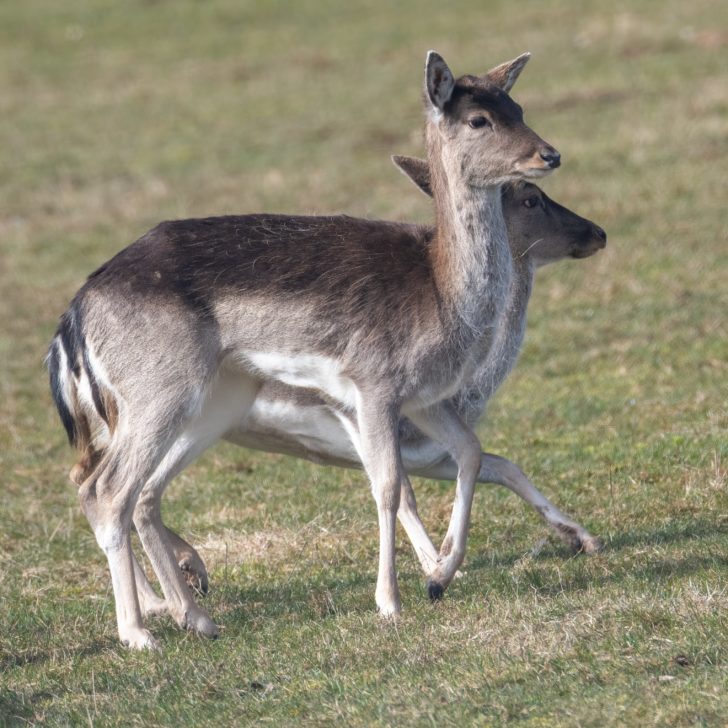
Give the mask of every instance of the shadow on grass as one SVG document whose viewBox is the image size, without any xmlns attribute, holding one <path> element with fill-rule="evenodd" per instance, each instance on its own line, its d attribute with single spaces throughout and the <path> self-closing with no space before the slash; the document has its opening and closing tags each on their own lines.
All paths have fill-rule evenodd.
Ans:
<svg viewBox="0 0 728 728">
<path fill-rule="evenodd" d="M 489 592 L 501 594 L 506 597 L 525 586 L 545 596 L 580 592 L 610 584 L 644 584 L 656 587 L 667 581 L 697 574 L 708 569 L 728 570 L 728 556 L 716 552 L 714 537 L 728 535 L 728 524 L 716 524 L 704 518 L 647 529 L 624 532 L 609 540 L 605 549 L 607 569 L 594 570 L 592 564 L 604 564 L 599 557 L 573 556 L 567 547 L 557 542 L 546 546 L 537 554 L 526 558 L 522 552 L 472 554 L 466 566 L 468 575 L 456 590 L 473 591 L 486 586 Z M 374 614 L 375 575 L 342 567 L 317 574 L 294 573 L 288 578 L 277 577 L 268 582 L 263 574 L 251 578 L 245 586 L 232 582 L 214 584 L 210 598 L 197 600 L 219 624 L 255 628 L 262 620 L 288 618 L 303 622 L 321 620 L 343 614 Z M 36 650 L 24 655 L 6 655 L 0 658 L 0 672 L 47 661 L 53 656 L 53 650 L 44 651 Z M 711 549 L 705 554 L 683 553 L 652 555 L 643 547 L 694 543 L 701 539 L 710 540 Z M 407 599 L 427 600 L 423 578 L 415 571 L 400 572 L 400 582 Z M 164 616 L 150 625 L 158 638 L 175 637 L 180 631 Z M 102 649 L 119 647 L 114 640 L 97 640 L 78 652 L 78 657 L 98 654 Z M 630 560 L 610 560 L 609 555 L 624 552 Z M 569 568 L 553 569 L 554 561 L 570 564 Z M 629 549 L 641 549 L 635 554 L 630 554 Z M 524 566 L 514 572 L 517 563 Z"/>
<path fill-rule="evenodd" d="M 555 594 L 584 591 L 607 584 L 635 584 L 640 582 L 657 586 L 667 581 L 697 574 L 710 569 L 728 572 L 728 555 L 716 552 L 715 538 L 728 535 L 728 524 L 717 524 L 706 519 L 697 519 L 691 521 L 665 525 L 655 529 L 626 532 L 608 541 L 603 552 L 607 559 L 607 569 L 596 572 L 592 566 L 595 557 L 580 555 L 572 556 L 568 548 L 559 544 L 545 548 L 530 557 L 515 553 L 492 556 L 481 554 L 470 559 L 467 568 L 468 572 L 479 580 L 487 580 L 489 589 L 506 594 L 512 592 L 516 581 L 521 589 L 524 584 L 542 594 Z M 676 547 L 693 545 L 701 539 L 706 541 L 706 552 L 698 554 L 677 552 L 673 555 L 652 554 L 643 547 L 666 545 Z M 570 568 L 552 570 L 553 560 L 574 560 Z M 631 558 L 623 562 L 609 558 L 610 554 L 618 555 L 622 552 Z M 516 575 L 513 571 L 517 564 L 523 565 Z M 640 549 L 634 555 L 629 553 L 634 548 Z M 635 563 L 636 555 L 641 563 Z"/>
<path fill-rule="evenodd" d="M 695 519 L 688 522 L 681 520 L 650 530 L 643 529 L 620 532 L 608 541 L 607 551 L 618 551 L 622 549 L 638 546 L 666 544 L 671 544 L 705 538 L 728 535 L 728 522 L 717 523 L 706 519 Z"/>
<path fill-rule="evenodd" d="M 717 568 L 728 571 L 728 559 L 716 556 L 706 557 L 692 555 L 673 559 L 665 558 L 651 560 L 643 566 L 636 568 L 632 565 L 626 565 L 607 574 L 582 573 L 574 574 L 557 574 L 532 571 L 522 575 L 529 587 L 543 595 L 584 592 L 592 588 L 601 588 L 608 584 L 618 585 L 638 589 L 638 584 L 648 585 L 651 592 L 666 582 L 684 577 L 697 575 L 702 571 Z"/>
<path fill-rule="evenodd" d="M 375 582 L 369 574 L 347 572 L 315 577 L 308 581 L 299 576 L 293 576 L 286 582 L 261 583 L 248 588 L 236 589 L 234 585 L 222 587 L 211 608 L 218 613 L 218 617 L 223 623 L 252 624 L 263 618 L 277 618 L 285 616 L 294 616 L 303 620 L 331 617 L 343 612 L 373 611 Z M 362 598 L 365 592 L 368 599 Z"/>
<path fill-rule="evenodd" d="M 636 529 L 621 532 L 607 540 L 603 538 L 604 546 L 602 554 L 606 554 L 636 547 L 652 546 L 674 544 L 721 536 L 728 536 L 728 522 L 717 523 L 706 519 L 695 519 L 688 522 L 681 520 L 652 529 Z M 511 552 L 498 555 L 479 554 L 469 557 L 469 568 L 478 569 L 488 566 L 508 569 L 524 558 L 523 552 Z M 542 548 L 533 557 L 535 563 L 551 559 L 568 559 L 572 558 L 585 559 L 592 558 L 583 554 L 575 554 L 564 544 L 554 539 Z M 599 536 L 598 528 L 591 531 Z"/>
<path fill-rule="evenodd" d="M 251 587 L 239 588 L 233 583 L 221 585 L 206 606 L 221 623 L 255 626 L 261 619 L 291 616 L 304 621 L 326 618 L 342 613 L 373 612 L 375 579 L 372 574 L 364 574 L 342 569 L 307 577 L 293 573 L 289 580 L 266 581 L 262 576 Z M 645 563 L 610 561 L 607 570 L 593 571 L 591 557 L 583 555 L 574 556 L 566 546 L 556 542 L 544 547 L 516 576 L 522 588 L 523 582 L 543 595 L 583 591 L 610 583 L 651 583 L 655 585 L 710 569 L 728 570 L 728 557 L 710 551 L 706 554 L 682 554 L 653 556 L 641 550 L 638 555 Z M 625 532 L 609 540 L 603 553 L 608 558 L 610 554 L 637 548 L 669 544 L 674 545 L 710 538 L 728 535 L 728 524 L 716 524 L 704 518 L 662 526 L 654 529 Z M 489 590 L 509 594 L 514 590 L 514 567 L 524 561 L 523 553 L 511 552 L 494 555 L 485 553 L 470 556 L 466 568 L 469 576 L 462 584 L 466 589 L 486 582 Z M 419 574 L 400 572 L 400 583 L 411 596 L 413 590 L 425 600 L 424 581 Z M 571 569 L 559 569 L 558 574 L 551 569 L 554 561 L 573 562 Z"/>
<path fill-rule="evenodd" d="M 0 657 L 0 674 L 16 668 L 24 668 L 28 666 L 47 662 L 57 657 L 59 649 L 49 649 L 47 650 L 32 650 L 25 654 L 7 654 Z M 84 657 L 99 654 L 102 650 L 112 648 L 117 644 L 115 640 L 96 640 L 85 647 L 80 649 L 74 649 L 74 656 Z M 0 716 L 4 715 L 0 711 Z"/>
<path fill-rule="evenodd" d="M 23 697 L 13 690 L 4 689 L 0 688 L 0 725 L 4 726 L 23 725 L 28 725 L 32 718 L 32 709 L 29 701 L 23 699 Z"/>
</svg>

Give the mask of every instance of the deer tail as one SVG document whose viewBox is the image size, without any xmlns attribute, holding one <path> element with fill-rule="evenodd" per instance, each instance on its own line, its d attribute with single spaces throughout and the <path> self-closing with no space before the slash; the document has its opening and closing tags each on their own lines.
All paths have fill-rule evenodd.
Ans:
<svg viewBox="0 0 728 728">
<path fill-rule="evenodd" d="M 106 382 L 106 377 L 92 353 L 83 331 L 79 304 L 75 300 L 62 317 L 57 331 L 50 345 L 46 359 L 52 396 L 71 445 L 77 450 L 80 456 L 78 461 L 70 471 L 69 477 L 76 485 L 81 485 L 96 468 L 110 442 L 118 423 L 118 400 Z"/>
</svg>

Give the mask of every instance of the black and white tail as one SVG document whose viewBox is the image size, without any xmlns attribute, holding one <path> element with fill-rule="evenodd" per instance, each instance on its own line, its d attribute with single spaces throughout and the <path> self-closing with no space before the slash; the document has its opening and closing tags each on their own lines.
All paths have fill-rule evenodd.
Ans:
<svg viewBox="0 0 728 728">
<path fill-rule="evenodd" d="M 93 363 L 93 357 L 83 332 L 79 305 L 75 300 L 61 318 L 57 332 L 50 345 L 46 360 L 49 372 L 51 393 L 70 443 L 80 454 L 80 458 L 69 474 L 72 481 L 79 485 L 90 475 L 100 460 L 111 439 L 118 420 L 118 405 L 114 394 L 104 382 L 105 378 L 98 365 Z"/>
</svg>

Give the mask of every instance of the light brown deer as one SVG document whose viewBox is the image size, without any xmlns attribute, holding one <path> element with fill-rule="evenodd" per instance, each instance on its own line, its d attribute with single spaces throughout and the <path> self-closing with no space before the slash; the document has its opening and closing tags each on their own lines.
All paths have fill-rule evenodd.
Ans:
<svg viewBox="0 0 728 728">
<path fill-rule="evenodd" d="M 430 581 L 444 589 L 463 560 L 474 484 L 480 465 L 480 445 L 449 400 L 471 377 L 477 359 L 489 346 L 509 285 L 512 267 L 502 210 L 500 186 L 511 180 L 542 177 L 560 164 L 559 154 L 525 125 L 520 107 L 507 95 L 529 56 L 500 65 L 483 77 L 464 76 L 456 81 L 442 57 L 430 51 L 425 66 L 426 139 L 436 214 L 435 229 L 351 218 L 266 215 L 233 216 L 162 223 L 94 272 L 64 314 L 48 355 L 53 397 L 71 440 L 83 453 L 74 473 L 82 506 L 110 566 L 120 641 L 136 649 L 157 646 L 144 624 L 137 594 L 130 536 L 132 518 L 161 586 L 168 609 L 180 626 L 213 637 L 218 627 L 194 601 L 178 567 L 160 517 L 161 494 L 172 478 L 249 413 L 263 382 L 272 380 L 315 390 L 351 417 L 358 456 L 372 483 L 379 521 L 379 566 L 375 598 L 381 615 L 392 616 L 401 610 L 395 567 L 395 525 L 403 477 L 398 430 L 401 413 L 448 450 L 459 468 L 451 522 Z"/>
<path fill-rule="evenodd" d="M 533 184 L 518 182 L 502 187 L 503 210 L 513 262 L 513 274 L 505 303 L 505 313 L 499 320 L 490 350 L 476 368 L 472 379 L 451 400 L 464 423 L 473 426 L 483 415 L 488 401 L 507 376 L 516 361 L 525 332 L 527 310 L 536 268 L 567 258 L 584 259 L 606 246 L 606 234 L 603 229 L 555 202 Z M 249 413 L 238 426 L 225 435 L 226 440 L 247 447 L 292 455 L 324 464 L 360 469 L 357 451 L 342 420 L 348 416 L 321 397 L 318 392 L 271 381 L 263 384 Z M 575 552 L 594 553 L 601 547 L 599 541 L 562 512 L 540 493 L 515 464 L 494 454 L 482 453 L 478 481 L 504 485 L 529 503 L 561 539 Z M 457 466 L 443 446 L 425 436 L 404 419 L 400 423 L 400 442 L 403 465 L 407 473 L 436 479 L 453 480 L 457 477 Z M 411 539 L 426 575 L 436 567 L 438 553 L 419 522 L 414 496 L 406 491 L 406 481 L 398 515 Z M 208 574 L 197 551 L 171 530 L 169 536 L 179 563 L 190 585 L 204 593 L 208 588 Z M 426 194 L 431 195 L 429 168 L 424 160 L 398 156 L 392 160 Z M 140 569 L 138 588 L 148 612 L 165 611 Z"/>
</svg>

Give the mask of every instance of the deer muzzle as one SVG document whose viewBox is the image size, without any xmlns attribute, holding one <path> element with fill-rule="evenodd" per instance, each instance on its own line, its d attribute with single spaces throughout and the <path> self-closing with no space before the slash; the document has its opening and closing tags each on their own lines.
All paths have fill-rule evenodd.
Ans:
<svg viewBox="0 0 728 728">
<path fill-rule="evenodd" d="M 559 167 L 561 163 L 561 157 L 560 153 L 551 147 L 545 149 L 540 151 L 539 155 L 542 160 L 547 164 L 550 169 L 555 169 Z"/>
<path fill-rule="evenodd" d="M 520 170 L 525 177 L 530 178 L 540 178 L 550 173 L 561 165 L 561 155 L 556 149 L 544 143 L 536 149 L 519 166 Z"/>
<path fill-rule="evenodd" d="M 605 231 L 599 226 L 595 224 L 591 224 L 585 233 L 581 242 L 573 250 L 571 257 L 579 259 L 589 257 L 602 249 L 606 247 L 607 235 Z"/>
</svg>

